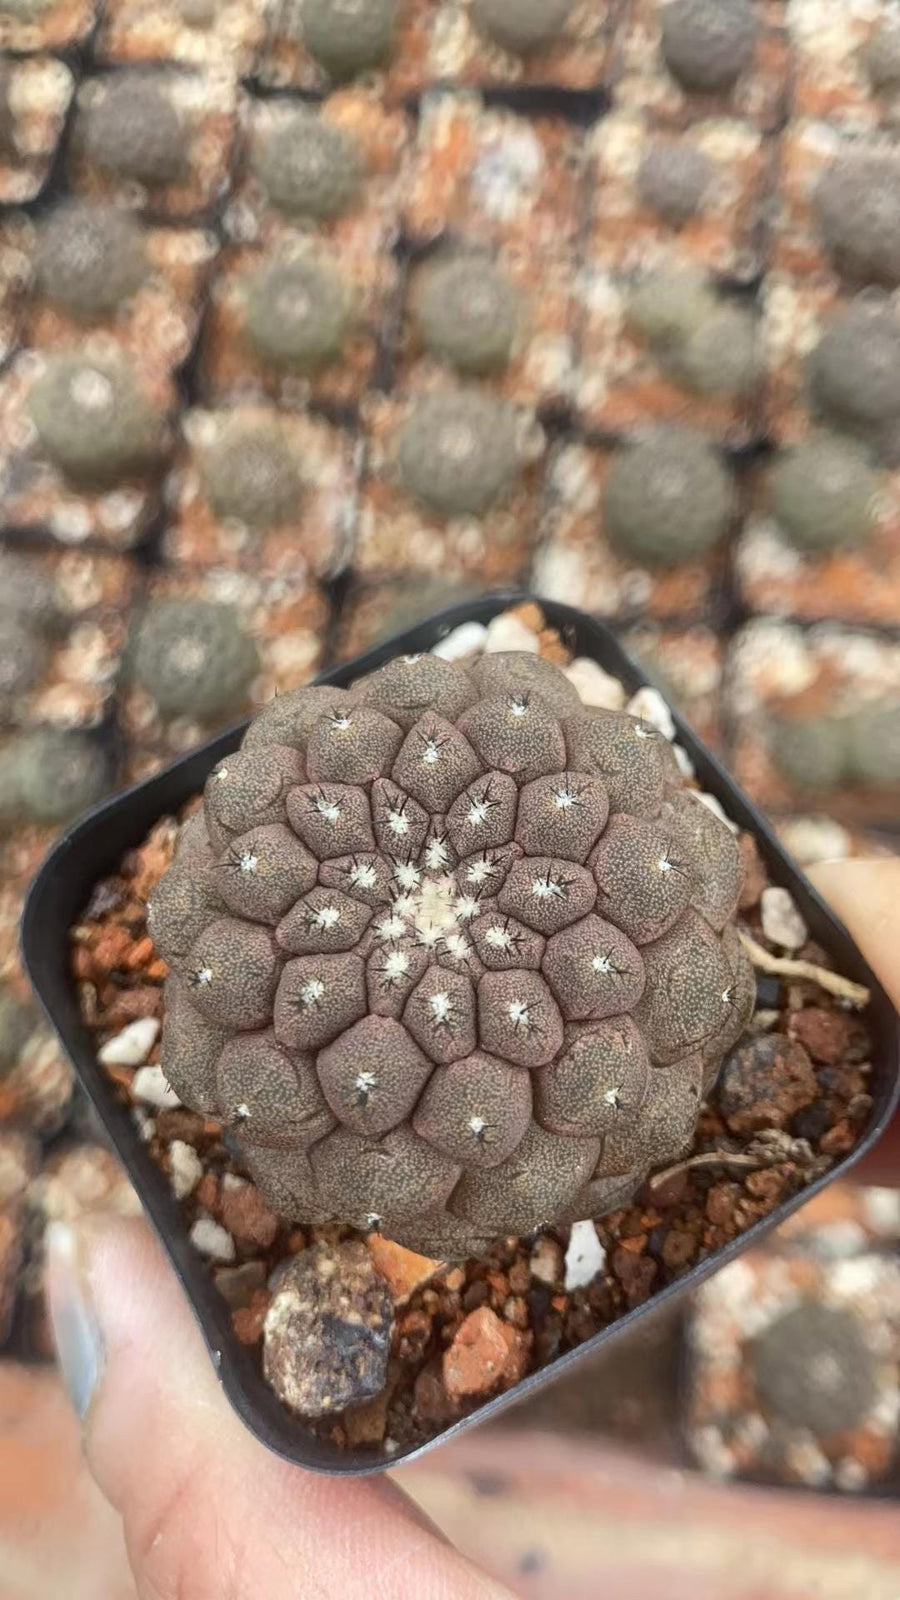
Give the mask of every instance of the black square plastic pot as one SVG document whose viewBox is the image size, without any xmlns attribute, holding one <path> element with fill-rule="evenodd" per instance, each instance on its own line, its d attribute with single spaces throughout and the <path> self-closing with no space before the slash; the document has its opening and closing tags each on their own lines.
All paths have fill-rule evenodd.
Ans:
<svg viewBox="0 0 900 1600">
<path fill-rule="evenodd" d="M 867 985 L 873 993 L 868 1019 L 873 1035 L 871 1086 L 872 1106 L 864 1135 L 853 1153 L 728 1245 L 576 1349 L 566 1353 L 425 1444 L 387 1457 L 368 1450 L 343 1450 L 314 1434 L 285 1410 L 267 1386 L 251 1353 L 235 1339 L 224 1299 L 217 1292 L 206 1264 L 194 1250 L 165 1174 L 154 1164 L 139 1138 L 129 1110 L 119 1103 L 98 1059 L 94 1040 L 82 1021 L 70 965 L 70 928 L 77 922 L 96 882 L 115 871 L 125 851 L 140 844 L 161 816 L 174 813 L 201 790 L 216 763 L 239 746 L 246 722 L 214 739 L 141 784 L 107 801 L 74 826 L 58 843 L 34 881 L 23 917 L 22 946 L 29 977 L 116 1149 L 187 1293 L 226 1393 L 239 1415 L 268 1447 L 310 1470 L 339 1474 L 367 1474 L 412 1458 L 544 1387 L 611 1340 L 626 1337 L 639 1318 L 686 1293 L 789 1216 L 824 1185 L 843 1174 L 878 1139 L 900 1099 L 900 1046 L 896 1014 L 887 996 L 847 933 L 786 853 L 769 825 L 685 724 L 676 715 L 677 737 L 693 762 L 701 785 L 720 800 L 732 821 L 754 834 L 773 881 L 790 889 L 815 937 L 842 973 Z M 510 606 L 534 598 L 525 594 L 497 594 L 451 608 L 319 677 L 318 682 L 343 686 L 398 654 L 427 652 L 463 621 L 487 622 Z M 541 600 L 544 615 L 576 655 L 591 657 L 634 692 L 649 681 L 605 626 L 570 606 Z"/>
</svg>

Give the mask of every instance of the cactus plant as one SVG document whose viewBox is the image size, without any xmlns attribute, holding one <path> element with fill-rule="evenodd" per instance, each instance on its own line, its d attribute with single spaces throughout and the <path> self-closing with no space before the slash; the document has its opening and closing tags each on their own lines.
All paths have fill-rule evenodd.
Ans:
<svg viewBox="0 0 900 1600">
<path fill-rule="evenodd" d="M 308 374 L 339 358 L 354 322 L 354 297 L 335 263 L 308 258 L 271 260 L 255 272 L 246 288 L 245 327 L 250 344 L 265 361 L 282 369 Z"/>
<path fill-rule="evenodd" d="M 85 485 L 107 485 L 144 469 L 161 453 L 164 417 L 146 395 L 131 364 L 120 356 L 98 359 L 77 354 L 63 353 L 51 356 L 30 394 L 30 413 L 42 448 L 66 476 Z"/>
<path fill-rule="evenodd" d="M 255 719 L 239 752 L 221 761 L 207 783 L 203 810 L 152 897 L 148 927 L 171 972 L 166 993 L 163 1069 L 186 1104 L 225 1120 L 269 1203 L 297 1219 L 328 1218 L 379 1229 L 411 1247 L 460 1256 L 493 1237 L 588 1215 L 633 1193 L 651 1167 L 679 1156 L 690 1141 L 703 1088 L 744 1028 L 756 989 L 732 924 L 743 872 L 732 832 L 686 790 L 661 734 L 626 713 L 588 711 L 561 670 L 535 656 L 488 655 L 469 670 L 423 654 L 395 659 L 344 691 L 317 687 L 284 694 Z"/>
<path fill-rule="evenodd" d="M 397 0 L 305 0 L 300 24 L 303 38 L 310 52 L 333 78 L 344 80 L 382 65 L 389 54 L 394 41 L 397 18 Z"/>
<path fill-rule="evenodd" d="M 41 228 L 35 260 L 36 285 L 41 295 L 74 316 L 90 318 L 113 311 L 139 289 L 149 271 L 142 233 L 137 223 L 128 213 L 114 206 L 73 200 L 56 208 Z"/>
<path fill-rule="evenodd" d="M 515 482 L 519 467 L 516 413 L 507 403 L 473 389 L 427 395 L 418 404 L 396 440 L 396 472 L 400 486 L 431 511 L 443 517 L 479 516 L 500 501 Z"/>
<path fill-rule="evenodd" d="M 504 369 L 509 362 L 521 316 L 520 297 L 512 282 L 486 257 L 451 254 L 439 257 L 422 271 L 413 299 L 413 313 L 419 337 L 428 352 L 463 373 L 478 375 Z"/>
<path fill-rule="evenodd" d="M 152 188 L 169 183 L 181 175 L 185 160 L 185 130 L 171 98 L 160 85 L 144 75 L 127 73 L 108 82 L 102 93 L 88 110 L 84 138 L 85 153 L 90 162 L 114 177 L 132 180 Z"/>
<path fill-rule="evenodd" d="M 493 42 L 510 53 L 524 55 L 554 43 L 562 34 L 574 6 L 574 0 L 472 0 L 471 13 L 476 26 Z"/>
<path fill-rule="evenodd" d="M 255 530 L 276 527 L 296 519 L 302 492 L 302 480 L 297 463 L 278 420 L 255 422 L 236 417 L 227 423 L 203 457 L 202 474 L 209 505 L 218 518 L 235 520 Z"/>
<path fill-rule="evenodd" d="M 900 283 L 900 163 L 893 156 L 877 154 L 854 155 L 839 158 L 825 172 L 814 193 L 814 203 L 822 239 L 839 270 L 852 280 L 864 284 L 880 284 L 892 289 Z"/>
<path fill-rule="evenodd" d="M 677 426 L 658 426 L 639 442 L 622 451 L 615 459 L 607 481 L 604 496 L 604 526 L 611 543 L 625 555 L 654 566 L 668 566 L 703 555 L 723 536 L 733 509 L 733 484 L 715 449 L 694 433 Z"/>
<path fill-rule="evenodd" d="M 900 323 L 888 303 L 860 297 L 850 304 L 829 326 L 812 354 L 810 362 L 810 382 L 813 399 L 837 425 L 877 441 L 881 430 L 900 420 Z"/>
<path fill-rule="evenodd" d="M 730 89 L 752 58 L 757 32 L 756 18 L 748 0 L 670 0 L 660 8 L 663 57 L 670 71 L 688 90 L 712 92 Z"/>
<path fill-rule="evenodd" d="M 641 202 L 673 227 L 683 226 L 696 215 L 716 180 L 716 166 L 709 156 L 685 139 L 667 139 L 654 142 L 645 155 L 638 170 L 637 187 Z"/>
<path fill-rule="evenodd" d="M 816 436 L 778 455 L 769 479 L 772 507 L 778 525 L 796 547 L 813 555 L 864 543 L 874 527 L 874 505 L 881 481 L 859 448 L 839 436 Z"/>
<path fill-rule="evenodd" d="M 202 719 L 238 711 L 259 668 L 259 657 L 255 646 L 244 630 L 237 612 L 230 605 L 200 600 L 162 600 L 151 604 L 140 620 L 130 649 L 132 680 L 150 695 L 165 715 L 187 715 Z"/>
<path fill-rule="evenodd" d="M 282 119 L 254 148 L 251 158 L 253 170 L 271 202 L 287 214 L 325 220 L 341 215 L 353 204 L 359 193 L 364 177 L 362 157 L 357 143 L 347 131 L 304 109 Z"/>
<path fill-rule="evenodd" d="M 22 819 L 43 824 L 55 824 L 67 821 L 97 802 L 108 788 L 110 773 L 108 757 L 99 743 L 89 735 L 76 731 L 39 727 L 17 735 L 0 751 L 0 821 L 6 824 Z"/>
<path fill-rule="evenodd" d="M 798 1429 L 817 1438 L 829 1438 L 858 1429 L 878 1395 L 877 1357 L 868 1344 L 860 1318 L 844 1307 L 809 1302 L 799 1304 L 775 1320 L 751 1342 L 748 1352 L 751 1373 L 758 1398 L 774 1422 Z"/>
</svg>

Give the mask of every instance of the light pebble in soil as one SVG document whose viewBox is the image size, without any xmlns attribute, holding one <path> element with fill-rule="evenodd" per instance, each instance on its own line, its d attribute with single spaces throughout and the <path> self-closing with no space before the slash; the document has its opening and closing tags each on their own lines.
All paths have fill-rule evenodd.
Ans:
<svg viewBox="0 0 900 1600">
<path fill-rule="evenodd" d="M 476 622 L 469 622 L 458 627 L 435 645 L 432 653 L 447 661 L 458 661 L 470 655 L 484 650 L 488 630 L 485 626 Z"/>
<path fill-rule="evenodd" d="M 600 1242 L 593 1221 L 585 1220 L 573 1224 L 565 1259 L 565 1275 L 564 1286 L 567 1293 L 588 1286 L 604 1268 L 606 1261 L 606 1252 Z"/>
<path fill-rule="evenodd" d="M 519 652 L 538 653 L 540 647 L 537 635 L 516 617 L 509 613 L 503 613 L 493 619 L 488 626 L 483 645 L 485 653 Z"/>
<path fill-rule="evenodd" d="M 760 903 L 762 928 L 767 939 L 785 949 L 793 951 L 800 949 L 808 938 L 808 928 L 788 890 L 777 886 L 770 886 L 763 890 Z"/>
<path fill-rule="evenodd" d="M 234 1261 L 236 1253 L 234 1241 L 229 1233 L 211 1217 L 201 1216 L 194 1223 L 190 1231 L 190 1241 L 198 1252 L 210 1260 L 223 1264 L 228 1264 Z"/>
<path fill-rule="evenodd" d="M 606 672 L 593 659 L 578 657 L 565 670 L 565 675 L 577 690 L 586 705 L 600 709 L 621 710 L 625 703 L 625 691 L 620 681 Z"/>
<path fill-rule="evenodd" d="M 181 1102 L 165 1077 L 162 1066 L 142 1066 L 136 1073 L 133 1081 L 132 1092 L 136 1100 L 163 1110 L 174 1110 L 180 1106 Z"/>
<path fill-rule="evenodd" d="M 100 1062 L 107 1066 L 117 1065 L 131 1067 L 138 1067 L 147 1060 L 160 1032 L 160 1021 L 150 1017 L 138 1019 L 128 1024 L 101 1047 L 98 1053 Z"/>
<path fill-rule="evenodd" d="M 176 1198 L 184 1199 L 194 1191 L 203 1173 L 203 1165 L 194 1147 L 181 1140 L 174 1140 L 169 1146 L 170 1172 L 171 1185 Z"/>
</svg>

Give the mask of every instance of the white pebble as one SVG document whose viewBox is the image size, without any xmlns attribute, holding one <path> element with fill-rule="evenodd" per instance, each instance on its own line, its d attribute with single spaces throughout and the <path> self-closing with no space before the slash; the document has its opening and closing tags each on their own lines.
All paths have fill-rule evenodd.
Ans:
<svg viewBox="0 0 900 1600">
<path fill-rule="evenodd" d="M 808 935 L 807 926 L 788 890 L 780 887 L 771 886 L 763 890 L 760 903 L 762 928 L 765 935 L 772 942 L 788 950 L 797 950 L 806 942 Z"/>
<path fill-rule="evenodd" d="M 622 710 L 626 699 L 624 687 L 619 680 L 606 672 L 593 659 L 580 657 L 575 659 L 563 672 L 576 689 L 585 705 L 606 710 Z"/>
<path fill-rule="evenodd" d="M 530 1269 L 532 1277 L 552 1288 L 558 1284 L 561 1278 L 563 1267 L 563 1253 L 560 1245 L 556 1239 L 549 1235 L 540 1235 L 533 1246 L 530 1259 Z"/>
<path fill-rule="evenodd" d="M 234 1242 L 230 1234 L 211 1217 L 205 1216 L 197 1219 L 191 1228 L 189 1237 L 196 1250 L 207 1258 L 226 1265 L 234 1261 L 236 1252 Z"/>
<path fill-rule="evenodd" d="M 588 1286 L 605 1266 L 606 1252 L 599 1239 L 593 1221 L 579 1221 L 572 1225 L 570 1239 L 565 1259 L 565 1288 L 567 1292 Z"/>
<path fill-rule="evenodd" d="M 160 1065 L 141 1067 L 136 1073 L 132 1083 L 132 1093 L 137 1100 L 160 1109 L 177 1109 L 181 1103 L 177 1095 L 168 1083 Z"/>
<path fill-rule="evenodd" d="M 488 626 L 483 646 L 485 653 L 520 652 L 535 653 L 539 652 L 539 640 L 536 634 L 522 623 L 520 619 L 508 613 L 503 613 L 494 618 Z"/>
<path fill-rule="evenodd" d="M 737 825 L 729 818 L 718 798 L 714 795 L 706 791 L 695 791 L 695 798 L 706 807 L 736 835 L 739 831 Z"/>
<path fill-rule="evenodd" d="M 696 775 L 696 770 L 689 756 L 682 746 L 676 743 L 673 747 L 676 763 L 682 775 L 689 779 L 693 779 Z"/>
<path fill-rule="evenodd" d="M 160 1023 L 157 1018 L 139 1018 L 130 1023 L 119 1033 L 105 1043 L 97 1053 L 101 1064 L 137 1067 L 146 1061 L 159 1035 Z"/>
<path fill-rule="evenodd" d="M 468 622 L 455 629 L 433 647 L 432 654 L 448 661 L 455 661 L 466 657 L 477 652 L 483 651 L 488 629 L 482 624 L 475 622 Z"/>
<path fill-rule="evenodd" d="M 171 1187 L 177 1199 L 183 1199 L 193 1192 L 201 1177 L 203 1170 L 202 1163 L 194 1147 L 182 1140 L 173 1140 L 169 1146 L 170 1170 Z"/>
<path fill-rule="evenodd" d="M 658 730 L 669 741 L 674 740 L 676 731 L 675 724 L 669 706 L 658 689 L 646 685 L 628 701 L 626 709 L 632 715 L 640 718 Z"/>
</svg>

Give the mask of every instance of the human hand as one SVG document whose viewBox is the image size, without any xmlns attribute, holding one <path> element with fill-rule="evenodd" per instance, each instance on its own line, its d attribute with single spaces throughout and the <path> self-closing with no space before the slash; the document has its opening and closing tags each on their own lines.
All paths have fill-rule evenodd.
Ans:
<svg viewBox="0 0 900 1600">
<path fill-rule="evenodd" d="M 48 1231 L 48 1282 L 60 1363 L 69 1393 L 82 1420 L 86 1458 L 101 1489 L 123 1518 L 127 1548 L 140 1600 L 313 1600 L 402 1600 L 512 1600 L 511 1592 L 482 1574 L 450 1547 L 407 1498 L 389 1482 L 329 1479 L 306 1473 L 268 1452 L 233 1413 L 217 1380 L 184 1296 L 145 1224 L 93 1217 L 77 1228 L 55 1223 Z"/>
<path fill-rule="evenodd" d="M 855 859 L 821 864 L 810 870 L 809 875 L 814 886 L 845 924 L 895 1005 L 900 1009 L 900 859 Z M 855 1168 L 854 1177 L 862 1182 L 900 1188 L 900 1117 L 899 1113 L 873 1151 Z"/>
</svg>

